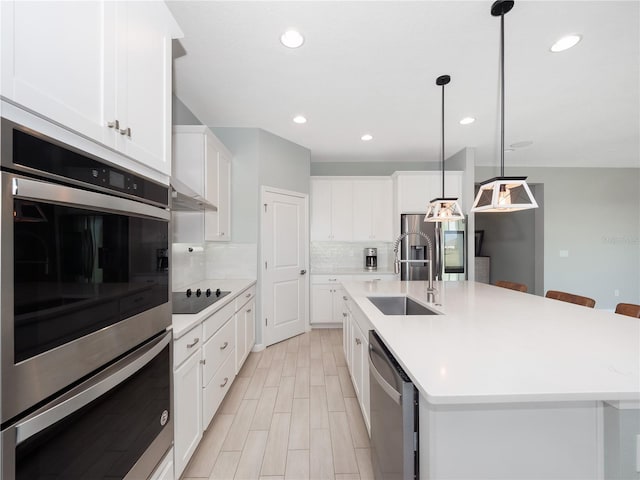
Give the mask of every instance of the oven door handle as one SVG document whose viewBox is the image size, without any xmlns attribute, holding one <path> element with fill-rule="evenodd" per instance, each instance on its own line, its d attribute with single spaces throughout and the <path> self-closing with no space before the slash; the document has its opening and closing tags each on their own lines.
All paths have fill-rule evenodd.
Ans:
<svg viewBox="0 0 640 480">
<path fill-rule="evenodd" d="M 97 209 L 101 211 L 126 215 L 136 215 L 169 221 L 171 213 L 167 210 L 124 198 L 79 189 L 53 183 L 34 180 L 22 177 L 13 176 L 12 188 L 14 197 L 25 199 L 36 200 L 84 208 L 89 207 Z"/>
<path fill-rule="evenodd" d="M 155 339 L 148 344 L 109 367 L 91 379 L 68 392 L 64 395 L 30 415 L 16 426 L 16 446 L 36 434 L 75 412 L 123 382 L 132 376 L 156 357 L 172 340 L 172 332 L 167 332 L 162 336 Z"/>
</svg>

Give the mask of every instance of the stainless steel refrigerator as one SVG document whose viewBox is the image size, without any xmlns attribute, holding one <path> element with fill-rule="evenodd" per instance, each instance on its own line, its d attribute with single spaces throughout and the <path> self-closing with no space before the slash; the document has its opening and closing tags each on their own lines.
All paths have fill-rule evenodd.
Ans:
<svg viewBox="0 0 640 480">
<path fill-rule="evenodd" d="M 428 264 L 426 260 L 428 256 L 428 242 L 418 232 L 426 234 L 432 242 L 434 263 L 433 268 L 434 279 L 449 281 L 466 280 L 466 246 L 465 237 L 466 229 L 464 221 L 448 222 L 424 222 L 424 214 L 401 214 L 401 234 L 408 233 L 402 240 L 400 244 L 400 260 L 425 260 L 425 262 L 404 262 L 400 264 L 401 280 L 428 280 Z"/>
</svg>

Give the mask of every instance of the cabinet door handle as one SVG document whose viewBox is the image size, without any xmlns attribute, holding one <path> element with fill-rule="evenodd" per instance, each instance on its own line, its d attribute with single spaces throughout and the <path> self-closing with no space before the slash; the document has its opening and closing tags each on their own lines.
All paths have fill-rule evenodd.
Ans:
<svg viewBox="0 0 640 480">
<path fill-rule="evenodd" d="M 201 361 L 200 359 L 200 364 L 205 365 L 206 363 L 206 359 L 202 359 Z"/>
<path fill-rule="evenodd" d="M 119 129 L 119 133 L 122 135 L 126 135 L 129 138 L 131 138 L 131 129 L 132 128 L 128 127 L 125 129 Z"/>
<path fill-rule="evenodd" d="M 221 388 L 226 386 L 226 385 L 228 382 L 228 377 L 225 377 L 224 380 L 225 381 L 221 384 L 220 385 Z"/>
<path fill-rule="evenodd" d="M 224 236 L 226 234 L 223 232 L 221 232 L 221 236 Z"/>
<path fill-rule="evenodd" d="M 348 299 L 348 297 L 344 296 L 343 295 L 343 300 L 347 301 Z"/>
<path fill-rule="evenodd" d="M 334 282 L 338 280 L 335 278 L 329 278 L 328 281 L 330 282 Z"/>
<path fill-rule="evenodd" d="M 251 293 L 248 293 L 244 296 L 247 298 L 251 297 Z"/>
<path fill-rule="evenodd" d="M 117 120 L 112 121 L 114 122 L 107 122 L 108 129 L 109 128 L 114 128 L 117 130 L 119 130 L 119 121 Z"/>
<path fill-rule="evenodd" d="M 301 271 L 300 269 L 300 275 L 304 275 L 308 272 L 307 271 L 306 269 L 302 269 Z"/>
<path fill-rule="evenodd" d="M 347 317 L 347 313 L 345 312 L 342 313 L 343 317 Z"/>
<path fill-rule="evenodd" d="M 358 346 L 359 345 L 361 344 L 361 340 L 359 338 L 355 338 L 355 342 Z"/>
<path fill-rule="evenodd" d="M 247 308 L 246 313 L 250 313 L 252 310 L 253 309 L 248 309 Z"/>
<path fill-rule="evenodd" d="M 220 350 L 222 350 L 226 349 L 227 345 L 228 347 L 228 342 L 225 341 L 223 345 L 223 346 L 220 347 Z"/>
<path fill-rule="evenodd" d="M 191 348 L 195 346 L 199 341 L 199 338 L 195 338 L 193 342 L 189 344 L 187 344 L 187 348 Z"/>
</svg>

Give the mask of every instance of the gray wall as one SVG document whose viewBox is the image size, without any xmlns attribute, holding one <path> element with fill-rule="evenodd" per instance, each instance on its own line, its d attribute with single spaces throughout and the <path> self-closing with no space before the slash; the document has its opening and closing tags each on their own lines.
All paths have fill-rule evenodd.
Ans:
<svg viewBox="0 0 640 480">
<path fill-rule="evenodd" d="M 640 169 L 576 168 L 508 168 L 504 174 L 528 176 L 527 182 L 544 185 L 544 290 L 555 289 L 587 296 L 596 299 L 596 308 L 614 309 L 618 302 L 640 303 L 640 276 L 638 268 L 640 264 Z M 488 167 L 476 167 L 475 181 L 483 181 L 496 175 L 496 169 Z M 566 251 L 569 256 L 561 257 L 561 251 Z M 620 292 L 618 298 L 613 294 L 616 289 Z"/>
<path fill-rule="evenodd" d="M 200 121 L 176 95 L 172 95 L 172 125 L 203 125 Z"/>
<path fill-rule="evenodd" d="M 484 235 L 481 255 L 491 257 L 490 283 L 494 284 L 498 279 L 526 284 L 530 293 L 540 293 L 535 291 L 535 210 L 526 210 L 502 215 L 490 213 L 475 213 L 475 230 L 484 230 Z"/>
<path fill-rule="evenodd" d="M 263 130 L 259 130 L 259 141 L 260 173 L 259 184 L 308 194 L 310 189 L 310 150 L 280 137 Z"/>
</svg>

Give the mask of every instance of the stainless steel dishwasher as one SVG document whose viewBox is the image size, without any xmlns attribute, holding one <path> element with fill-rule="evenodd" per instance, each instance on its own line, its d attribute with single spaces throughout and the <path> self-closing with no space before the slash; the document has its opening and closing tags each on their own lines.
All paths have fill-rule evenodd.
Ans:
<svg viewBox="0 0 640 480">
<path fill-rule="evenodd" d="M 419 466 L 418 401 L 418 393 L 412 382 L 376 333 L 372 330 L 369 334 L 370 413 L 371 431 L 372 461 L 376 480 L 389 480 L 393 479 L 412 480 L 419 478 Z"/>
</svg>

